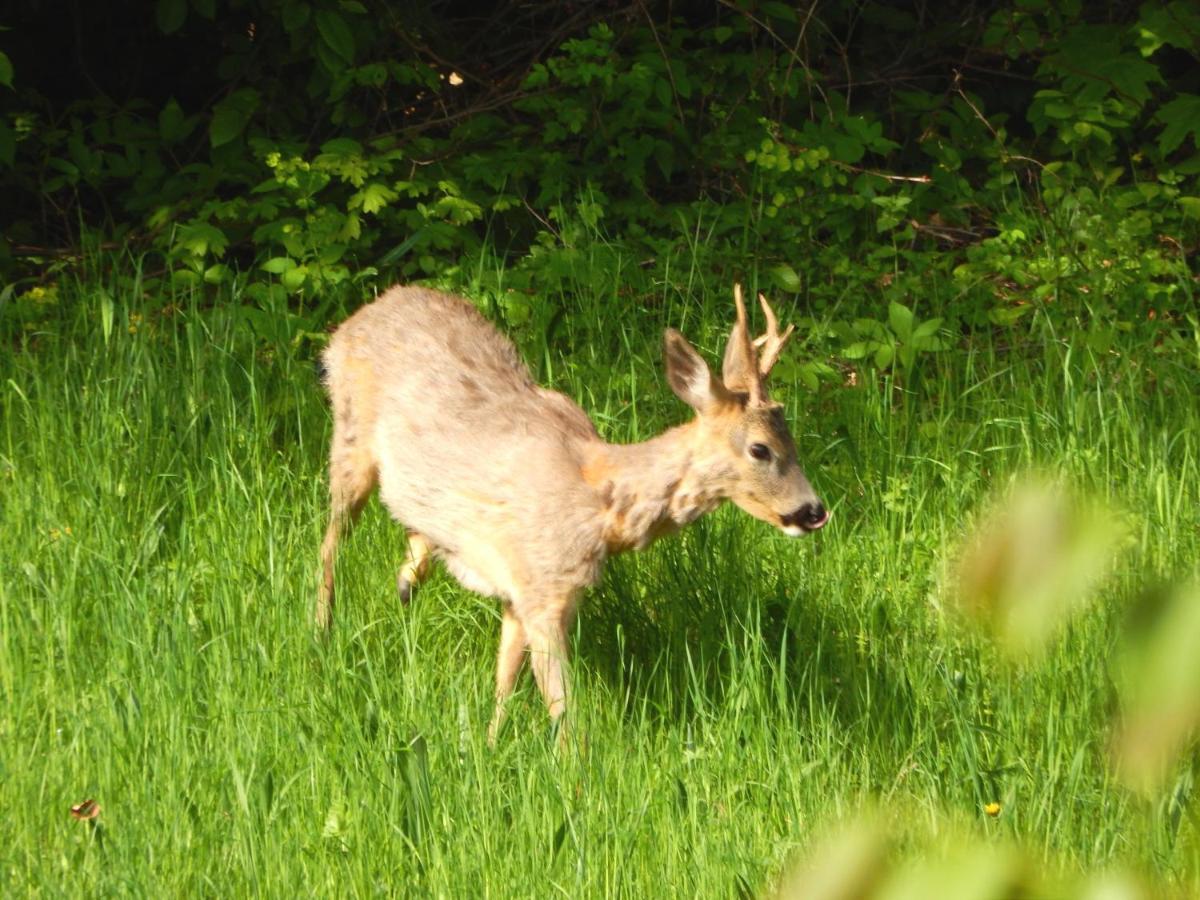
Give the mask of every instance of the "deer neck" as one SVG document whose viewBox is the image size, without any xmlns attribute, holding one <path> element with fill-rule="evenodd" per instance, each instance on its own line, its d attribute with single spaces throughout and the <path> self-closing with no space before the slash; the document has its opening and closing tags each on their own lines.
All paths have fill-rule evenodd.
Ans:
<svg viewBox="0 0 1200 900">
<path fill-rule="evenodd" d="M 583 466 L 584 479 L 598 492 L 604 511 L 604 538 L 609 554 L 644 548 L 659 537 L 672 533 L 717 506 L 726 495 L 722 488 L 726 473 L 703 463 L 697 424 L 694 420 L 644 442 L 626 445 L 597 443 Z"/>
</svg>

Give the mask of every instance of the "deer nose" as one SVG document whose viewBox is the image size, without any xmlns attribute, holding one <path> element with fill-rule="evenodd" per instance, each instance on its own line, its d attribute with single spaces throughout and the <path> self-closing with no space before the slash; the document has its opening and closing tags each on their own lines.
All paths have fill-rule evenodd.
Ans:
<svg viewBox="0 0 1200 900">
<path fill-rule="evenodd" d="M 812 502 L 804 504 L 794 511 L 782 517 L 782 521 L 785 526 L 798 526 L 808 531 L 814 531 L 824 526 L 829 518 L 829 513 L 820 502 Z"/>
</svg>

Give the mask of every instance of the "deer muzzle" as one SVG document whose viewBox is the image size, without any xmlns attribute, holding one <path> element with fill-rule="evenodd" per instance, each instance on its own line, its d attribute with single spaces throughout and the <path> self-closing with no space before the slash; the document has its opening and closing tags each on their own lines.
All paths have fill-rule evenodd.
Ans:
<svg viewBox="0 0 1200 900">
<path fill-rule="evenodd" d="M 783 531 L 791 536 L 799 536 L 822 528 L 829 520 L 830 514 L 819 501 L 805 503 L 792 512 L 784 515 L 780 519 Z"/>
</svg>

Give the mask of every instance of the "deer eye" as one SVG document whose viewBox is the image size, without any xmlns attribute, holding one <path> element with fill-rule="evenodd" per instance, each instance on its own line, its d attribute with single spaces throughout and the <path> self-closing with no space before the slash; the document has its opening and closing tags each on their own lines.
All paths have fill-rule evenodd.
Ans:
<svg viewBox="0 0 1200 900">
<path fill-rule="evenodd" d="M 754 443 L 749 448 L 749 453 L 754 460 L 763 461 L 768 461 L 772 458 L 772 453 L 769 447 L 761 443 Z"/>
</svg>

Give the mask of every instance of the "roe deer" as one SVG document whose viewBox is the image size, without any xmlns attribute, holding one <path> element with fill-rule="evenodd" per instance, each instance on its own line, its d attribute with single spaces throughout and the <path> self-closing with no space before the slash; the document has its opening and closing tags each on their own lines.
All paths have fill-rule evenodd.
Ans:
<svg viewBox="0 0 1200 900">
<path fill-rule="evenodd" d="M 829 517 L 800 468 L 781 406 L 768 400 L 765 382 L 793 328 L 780 333 L 774 311 L 760 294 L 768 332 L 752 342 L 740 286 L 734 286 L 736 313 L 719 380 L 679 331 L 665 331 L 666 376 L 672 391 L 697 412 L 693 419 L 641 444 L 615 445 L 604 442 L 583 410 L 565 395 L 537 386 L 514 346 L 466 300 L 420 287 L 394 287 L 350 317 L 335 332 L 323 357 L 334 419 L 330 463 L 331 517 L 321 550 L 323 570 L 315 616 L 321 629 L 331 626 L 335 546 L 377 485 L 386 508 L 408 530 L 408 551 L 397 581 L 404 602 L 436 556 L 466 588 L 501 599 L 503 605 L 490 740 L 494 741 L 526 651 L 550 716 L 557 723 L 566 706 L 566 637 L 581 591 L 596 582 L 607 556 L 648 545 L 728 500 L 793 537 L 821 528 Z"/>
</svg>

